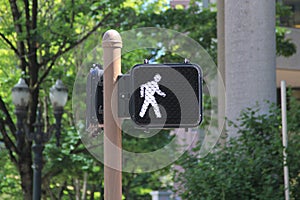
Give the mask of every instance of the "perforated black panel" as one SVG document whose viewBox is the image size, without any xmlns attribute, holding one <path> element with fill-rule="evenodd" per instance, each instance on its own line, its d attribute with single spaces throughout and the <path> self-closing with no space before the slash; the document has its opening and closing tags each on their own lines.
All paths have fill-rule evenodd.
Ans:
<svg viewBox="0 0 300 200">
<path fill-rule="evenodd" d="M 130 113 L 131 117 L 136 124 L 140 126 L 149 127 L 192 127 L 200 124 L 202 117 L 202 84 L 201 69 L 197 65 L 187 64 L 179 64 L 157 65 L 144 64 L 135 66 L 131 71 L 132 77 L 132 95 L 130 99 Z"/>
</svg>

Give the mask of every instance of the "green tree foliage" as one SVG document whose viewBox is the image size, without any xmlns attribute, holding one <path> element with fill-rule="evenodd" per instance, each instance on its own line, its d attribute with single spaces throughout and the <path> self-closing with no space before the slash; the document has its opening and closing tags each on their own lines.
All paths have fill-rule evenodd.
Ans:
<svg viewBox="0 0 300 200">
<path fill-rule="evenodd" d="M 210 55 L 216 62 L 217 50 L 217 31 L 216 11 L 205 9 L 204 10 L 200 7 L 196 5 L 192 5 L 187 9 L 168 9 L 160 14 L 154 13 L 147 13 L 141 16 L 141 21 L 143 26 L 157 26 L 161 28 L 166 28 L 174 30 L 185 34 L 193 39 L 199 43 Z"/>
<path fill-rule="evenodd" d="M 54 121 L 48 97 L 49 89 L 58 77 L 68 86 L 70 97 L 77 70 L 85 58 L 86 54 L 90 52 L 94 45 L 95 37 L 101 35 L 106 29 L 111 28 L 122 30 L 131 28 L 136 25 L 136 17 L 128 18 L 128 16 L 136 16 L 137 14 L 135 10 L 122 1 L 60 1 L 52 1 L 40 2 L 36 0 L 30 1 L 2 1 L 1 2 L 1 9 L 6 11 L 0 13 L 1 62 L 0 73 L 1 84 L 0 99 L 1 116 L 0 121 L 1 141 L 5 145 L 7 154 L 14 165 L 9 165 L 14 169 L 12 174 L 18 178 L 9 180 L 16 180 L 14 184 L 21 184 L 24 199 L 31 199 L 32 187 L 32 155 L 31 148 L 32 142 L 24 137 L 20 148 L 16 148 L 15 118 L 9 92 L 20 76 L 22 71 L 31 91 L 32 98 L 30 102 L 28 119 L 27 124 L 30 130 L 33 131 L 37 104 L 41 103 L 44 113 L 45 131 L 49 131 Z M 63 116 L 62 141 L 62 146 L 57 148 L 53 139 L 46 145 L 44 153 L 43 186 L 43 195 L 55 199 L 81 197 L 86 196 L 86 189 L 90 192 L 89 198 L 103 197 L 103 166 L 92 158 L 82 144 L 76 132 L 72 118 L 71 102 L 67 102 Z M 159 184 L 158 175 L 153 176 L 149 173 L 141 176 L 124 175 L 124 183 L 135 183 L 133 184 L 124 184 L 125 194 L 137 197 L 139 193 L 145 196 L 145 192 L 138 188 L 142 185 L 140 181 L 144 182 L 143 187 L 150 189 L 151 181 Z M 7 197 L 14 197 L 13 190 L 3 183 L 1 187 L 1 194 L 9 190 Z M 143 9 L 151 8 L 159 11 L 159 7 L 154 2 L 146 5 Z M 130 193 L 125 191 L 130 186 L 137 188 Z M 2 171 L 4 176 L 11 173 Z M 92 35 L 99 30 L 98 34 Z M 17 191 L 21 187 L 16 187 Z"/>
<path fill-rule="evenodd" d="M 7 152 L 4 147 L 0 147 L 0 167 L 1 165 L 0 174 L 1 181 L 0 184 L 0 198 L 6 200 L 11 199 L 12 196 L 19 196 L 21 200 L 22 192 L 21 194 L 20 178 L 16 169 L 10 162 L 6 162 L 9 160 L 8 152 Z"/>
<path fill-rule="evenodd" d="M 108 29 L 112 28 L 122 31 L 140 27 L 151 26 L 173 29 L 186 34 L 201 44 L 216 61 L 216 11 L 202 10 L 200 6 L 192 5 L 188 10 L 178 9 L 169 9 L 165 0 L 159 0 L 148 2 L 127 0 L 107 1 L 75 0 L 58 1 L 18 0 L 0 0 L 0 94 L 0 132 L 1 156 L 0 162 L 3 167 L 0 173 L 1 182 L 0 187 L 0 198 L 32 199 L 32 153 L 31 148 L 32 142 L 22 137 L 22 145 L 18 148 L 16 144 L 16 130 L 14 108 L 11 101 L 10 91 L 21 75 L 25 78 L 30 88 L 32 98 L 28 109 L 27 124 L 30 130 L 33 131 L 36 118 L 37 103 L 40 103 L 43 109 L 45 125 L 45 131 L 49 131 L 54 121 L 48 97 L 49 89 L 59 77 L 68 87 L 70 96 L 77 71 L 83 62 L 86 56 L 96 45 L 94 41 L 99 41 L 98 37 Z M 58 149 L 53 138 L 45 145 L 44 158 L 43 181 L 43 195 L 52 199 L 72 199 L 76 196 L 84 199 L 103 198 L 103 165 L 91 157 L 81 142 L 75 129 L 70 100 L 66 105 L 63 117 L 62 136 L 62 146 Z M 169 168 L 154 173 L 136 174 L 123 173 L 123 189 L 125 198 L 145 199 L 150 198 L 149 193 L 150 189 L 162 189 L 168 185 L 161 185 L 161 177 L 167 174 Z M 152 59 L 162 62 L 179 61 L 180 57 L 170 54 L 158 56 L 158 50 L 146 52 L 138 51 L 123 55 L 123 73 L 127 72 L 137 61 L 141 61 L 145 58 Z M 166 137 L 148 141 L 139 141 L 124 135 L 124 148 L 134 151 L 149 151 L 157 149 L 170 139 L 167 134 L 162 134 Z M 284 36 L 276 42 L 285 41 Z M 287 47 L 283 52 L 288 52 Z M 288 46 L 283 43 L 284 47 Z"/>
<path fill-rule="evenodd" d="M 188 9 L 173 9 L 169 8 L 161 12 L 150 12 L 150 11 L 141 13 L 138 15 L 132 11 L 132 17 L 136 17 L 133 22 L 136 25 L 133 27 L 150 27 L 152 26 L 171 29 L 185 34 L 193 39 L 199 43 L 209 54 L 216 63 L 217 61 L 217 21 L 216 17 L 217 11 L 214 7 L 208 9 L 204 9 L 196 3 L 198 1 L 193 1 Z M 288 57 L 296 53 L 296 47 L 294 43 L 288 38 L 286 38 L 286 34 L 288 31 L 288 29 L 281 26 L 280 19 L 283 15 L 288 17 L 292 15 L 291 8 L 278 3 L 276 6 L 276 52 L 277 56 L 283 56 Z M 164 58 L 161 58 L 161 61 L 164 61 Z M 165 59 L 168 61 L 168 57 Z"/>
<path fill-rule="evenodd" d="M 36 119 L 37 104 L 41 103 L 45 116 L 45 131 L 49 132 L 50 128 L 49 124 L 53 121 L 52 115 L 48 115 L 49 101 L 48 97 L 49 88 L 57 78 L 61 78 L 67 85 L 73 85 L 75 77 L 75 68 L 71 66 L 72 62 L 68 53 L 92 35 L 98 29 L 110 24 L 122 7 L 122 1 L 75 1 L 71 0 L 65 1 L 45 1 L 31 0 L 15 1 L 17 0 L 8 1 L 2 0 L 1 5 L 0 22 L 0 30 L 1 46 L 5 51 L 8 56 L 0 55 L 6 62 L 2 61 L 0 70 L 2 85 L 6 84 L 0 94 L 0 105 L 1 115 L 0 122 L 1 140 L 3 141 L 11 160 L 19 172 L 24 199 L 32 199 L 32 154 L 31 149 L 32 141 L 28 140 L 24 135 L 19 138 L 19 146 L 16 145 L 16 130 L 9 92 L 22 72 L 25 79 L 29 86 L 31 94 L 31 98 L 28 110 L 27 125 L 30 131 L 34 131 L 34 123 Z M 73 126 L 71 114 L 70 103 L 68 103 L 64 117 L 64 126 Z M 17 71 L 15 66 L 22 70 Z M 62 131 L 64 134 L 67 130 Z"/>
<path fill-rule="evenodd" d="M 297 51 L 295 44 L 288 38 L 286 38 L 286 33 L 288 33 L 288 30 L 283 26 L 281 26 L 286 24 L 281 24 L 280 20 L 287 19 L 289 19 L 292 15 L 291 7 L 280 4 L 282 3 L 277 3 L 276 6 L 276 15 L 277 19 L 276 24 L 276 50 L 277 56 L 283 56 L 288 57 L 296 53 L 296 49 Z"/>
<path fill-rule="evenodd" d="M 243 112 L 239 119 L 239 126 L 235 125 L 238 129 L 239 137 L 230 140 L 224 147 L 220 147 L 206 157 L 199 159 L 194 156 L 189 155 L 180 162 L 185 171 L 177 174 L 177 180 L 182 183 L 180 190 L 178 191 L 184 199 L 224 199 L 284 199 L 283 168 L 283 158 L 282 154 L 283 150 L 281 138 L 281 114 L 278 108 L 272 106 L 271 111 L 269 115 L 258 115 L 259 108 L 248 109 Z M 300 116 L 299 112 L 294 113 L 295 110 L 289 109 L 288 114 L 289 143 L 288 150 L 288 164 L 290 171 L 290 177 L 291 195 L 292 199 L 299 199 L 299 174 L 300 170 L 299 158 L 299 139 L 300 131 L 299 122 Z M 299 108 L 300 104 L 294 101 L 290 104 L 292 108 Z"/>
</svg>

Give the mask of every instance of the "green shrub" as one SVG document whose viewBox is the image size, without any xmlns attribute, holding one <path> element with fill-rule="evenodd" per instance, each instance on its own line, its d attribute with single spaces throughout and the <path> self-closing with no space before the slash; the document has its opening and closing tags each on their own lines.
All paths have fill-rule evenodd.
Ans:
<svg viewBox="0 0 300 200">
<path fill-rule="evenodd" d="M 195 154 L 190 154 L 183 157 L 178 163 L 184 168 L 184 172 L 176 172 L 175 181 L 181 183 L 181 187 L 176 191 L 183 199 L 198 200 L 223 200 L 227 199 L 234 200 L 269 200 L 280 200 L 284 199 L 283 164 L 281 133 L 281 110 L 272 105 L 270 111 L 270 115 L 257 115 L 259 108 L 248 109 L 243 112 L 238 120 L 238 124 L 231 124 L 238 129 L 239 137 L 229 140 L 225 147 L 219 147 L 213 152 L 203 158 L 198 159 Z M 290 109 L 287 116 L 293 116 L 288 118 L 290 127 L 289 132 L 288 163 L 290 170 L 291 199 L 300 199 L 300 193 L 299 189 L 300 183 L 300 138 L 299 133 L 300 111 L 299 103 L 291 101 Z"/>
</svg>

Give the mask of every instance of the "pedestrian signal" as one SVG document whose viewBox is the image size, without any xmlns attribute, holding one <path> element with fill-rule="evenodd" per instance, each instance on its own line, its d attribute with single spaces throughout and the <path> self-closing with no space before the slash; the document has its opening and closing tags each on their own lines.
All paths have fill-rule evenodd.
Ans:
<svg viewBox="0 0 300 200">
<path fill-rule="evenodd" d="M 158 127 L 165 128 L 194 127 L 199 125 L 202 120 L 202 73 L 201 69 L 198 65 L 185 63 L 183 64 L 142 64 L 134 66 L 130 72 L 131 90 L 131 94 L 129 102 L 129 113 L 131 118 L 138 126 L 146 128 L 153 128 Z"/>
</svg>

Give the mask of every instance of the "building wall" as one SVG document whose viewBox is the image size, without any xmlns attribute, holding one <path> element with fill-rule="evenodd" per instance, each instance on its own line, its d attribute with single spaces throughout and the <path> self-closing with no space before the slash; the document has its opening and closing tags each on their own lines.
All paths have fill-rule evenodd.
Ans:
<svg viewBox="0 0 300 200">
<path fill-rule="evenodd" d="M 290 6 L 293 13 L 293 15 L 288 17 L 282 17 L 281 19 L 281 23 L 282 25 L 291 27 L 300 28 L 300 1 L 298 0 L 277 0 L 285 5 Z"/>
<path fill-rule="evenodd" d="M 278 57 L 276 61 L 277 63 L 277 68 L 280 69 L 281 69 L 300 70 L 300 29 L 290 28 L 288 28 L 287 38 L 290 38 L 297 48 L 297 50 L 296 54 L 295 54 L 290 57 Z"/>
</svg>

